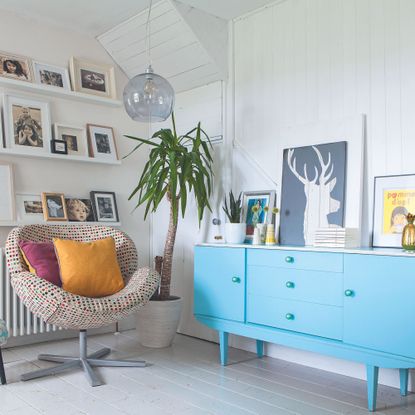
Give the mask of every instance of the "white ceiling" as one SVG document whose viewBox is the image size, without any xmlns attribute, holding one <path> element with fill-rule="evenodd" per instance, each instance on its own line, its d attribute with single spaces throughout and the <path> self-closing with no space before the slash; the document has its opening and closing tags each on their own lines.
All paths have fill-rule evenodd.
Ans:
<svg viewBox="0 0 415 415">
<path fill-rule="evenodd" d="M 0 9 L 7 10 L 36 19 L 85 33 L 95 37 L 105 32 L 149 7 L 149 0 L 32 0 L 0 0 Z M 179 0 L 181 2 L 221 18 L 228 20 L 234 18 L 276 0 Z M 153 0 L 154 4 L 159 0 Z"/>
</svg>

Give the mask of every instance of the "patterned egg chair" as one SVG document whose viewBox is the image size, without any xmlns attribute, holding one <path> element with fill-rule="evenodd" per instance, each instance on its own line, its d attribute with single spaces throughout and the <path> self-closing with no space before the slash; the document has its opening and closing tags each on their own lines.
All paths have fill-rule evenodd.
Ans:
<svg viewBox="0 0 415 415">
<path fill-rule="evenodd" d="M 34 371 L 20 376 L 24 381 L 62 372 L 68 369 L 79 368 L 83 369 L 91 386 L 98 386 L 103 384 L 91 367 L 103 366 L 144 367 L 146 362 L 141 361 L 101 359 L 112 351 L 106 347 L 87 356 L 87 329 L 102 327 L 117 321 L 136 311 L 146 303 L 158 287 L 160 280 L 158 273 L 147 268 L 138 268 L 137 253 L 134 243 L 125 233 L 107 226 L 77 225 L 27 225 L 12 230 L 8 236 L 5 249 L 7 263 L 10 273 L 11 283 L 16 293 L 29 310 L 47 323 L 67 329 L 79 329 L 79 356 L 75 357 L 40 354 L 37 359 L 60 363 L 55 367 Z M 114 238 L 119 265 L 125 282 L 125 287 L 114 295 L 98 298 L 89 298 L 70 293 L 29 272 L 19 248 L 19 241 L 51 242 L 54 238 L 69 239 L 86 242 L 102 239 L 109 237 Z"/>
</svg>

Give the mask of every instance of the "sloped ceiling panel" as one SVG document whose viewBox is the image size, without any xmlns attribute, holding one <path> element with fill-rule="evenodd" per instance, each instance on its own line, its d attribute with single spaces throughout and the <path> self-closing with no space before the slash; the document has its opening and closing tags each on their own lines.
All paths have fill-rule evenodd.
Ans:
<svg viewBox="0 0 415 415">
<path fill-rule="evenodd" d="M 168 79 L 177 93 L 183 91 L 215 81 L 223 79 L 223 74 L 198 38 L 170 0 L 162 0 L 154 5 L 151 14 L 150 26 L 151 30 L 151 60 L 155 72 Z M 99 41 L 129 78 L 144 72 L 148 64 L 146 37 L 146 25 L 148 9 L 98 37 Z"/>
</svg>

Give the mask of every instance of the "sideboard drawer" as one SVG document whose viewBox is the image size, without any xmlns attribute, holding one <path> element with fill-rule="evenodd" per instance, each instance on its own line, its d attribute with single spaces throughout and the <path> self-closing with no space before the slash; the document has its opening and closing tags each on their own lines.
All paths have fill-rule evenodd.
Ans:
<svg viewBox="0 0 415 415">
<path fill-rule="evenodd" d="M 278 267 L 292 269 L 314 270 L 318 271 L 339 272 L 343 272 L 343 254 L 339 253 L 311 252 L 303 251 L 252 249 L 247 249 L 247 266 L 256 265 Z"/>
<path fill-rule="evenodd" d="M 253 295 L 248 295 L 247 300 L 247 322 L 257 324 L 280 328 L 333 339 L 341 340 L 343 328 L 343 310 L 341 307 L 331 306 L 279 299 L 265 296 Z"/>
<path fill-rule="evenodd" d="M 248 294 L 303 301 L 321 304 L 343 306 L 343 274 L 334 272 L 308 271 L 293 269 L 280 268 L 252 265 L 247 268 L 247 292 Z"/>
</svg>

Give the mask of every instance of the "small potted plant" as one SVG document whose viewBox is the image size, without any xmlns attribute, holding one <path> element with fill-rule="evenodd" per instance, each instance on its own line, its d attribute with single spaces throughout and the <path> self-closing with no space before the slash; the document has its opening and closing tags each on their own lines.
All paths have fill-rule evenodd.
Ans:
<svg viewBox="0 0 415 415">
<path fill-rule="evenodd" d="M 227 243 L 239 244 L 243 243 L 245 239 L 246 227 L 246 223 L 241 223 L 242 203 L 242 193 L 239 194 L 238 199 L 235 199 L 232 191 L 230 191 L 229 196 L 229 207 L 225 196 L 225 204 L 223 209 L 229 221 L 229 222 L 225 224 L 225 238 Z"/>
</svg>

